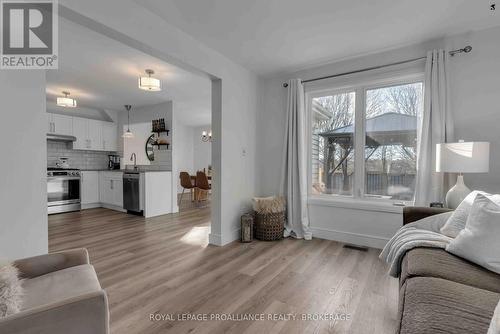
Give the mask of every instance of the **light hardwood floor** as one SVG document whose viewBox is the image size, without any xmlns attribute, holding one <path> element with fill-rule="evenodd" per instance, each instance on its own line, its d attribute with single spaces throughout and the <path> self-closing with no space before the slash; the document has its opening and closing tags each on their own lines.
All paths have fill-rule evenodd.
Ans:
<svg viewBox="0 0 500 334">
<path fill-rule="evenodd" d="M 112 334 L 142 333 L 300 333 L 393 333 L 396 325 L 398 283 L 386 275 L 386 267 L 377 257 L 379 251 L 372 249 L 366 252 L 343 248 L 341 243 L 317 239 L 311 241 L 287 240 L 276 242 L 254 242 L 250 244 L 233 243 L 223 247 L 208 246 L 210 211 L 208 206 L 198 208 L 188 205 L 182 213 L 147 219 L 104 209 L 93 209 L 80 212 L 49 216 L 49 243 L 51 251 L 82 247 L 87 248 L 101 283 L 109 295 Z M 209 315 L 219 313 L 236 315 L 283 314 L 309 315 L 344 313 L 350 315 L 351 320 L 287 321 L 181 321 L 177 320 L 151 321 L 149 315 L 155 313 L 177 317 L 183 314 Z"/>
</svg>

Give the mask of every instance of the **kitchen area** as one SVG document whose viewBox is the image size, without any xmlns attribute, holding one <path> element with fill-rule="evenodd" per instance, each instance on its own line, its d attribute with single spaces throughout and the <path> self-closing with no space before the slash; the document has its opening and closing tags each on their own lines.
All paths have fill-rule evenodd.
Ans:
<svg viewBox="0 0 500 334">
<path fill-rule="evenodd" d="M 171 159 L 166 156 L 171 155 L 170 144 L 166 145 L 144 144 L 144 155 L 149 148 L 149 158 L 156 154 L 157 158 L 147 165 L 137 165 L 137 158 L 142 152 L 129 152 L 128 146 L 136 140 L 128 124 L 124 136 L 119 136 L 120 117 L 110 112 L 112 121 L 106 121 L 63 115 L 47 112 L 47 188 L 48 214 L 53 214 L 102 207 L 131 214 L 141 215 L 147 218 L 172 213 L 175 209 L 172 204 L 172 173 Z M 152 127 L 147 137 L 166 143 L 170 141 L 167 131 L 152 133 Z M 121 153 L 127 151 L 126 159 L 121 159 Z M 162 104 L 158 109 L 168 109 L 168 105 Z M 150 127 L 157 121 L 151 120 Z M 136 135 L 141 136 L 139 131 Z"/>
<path fill-rule="evenodd" d="M 184 169 L 195 175 L 197 170 L 208 168 L 210 157 L 206 158 L 200 166 L 195 166 L 194 157 L 205 155 L 194 153 L 194 128 L 211 123 L 211 82 L 209 78 L 165 62 L 87 28 L 61 18 L 59 23 L 60 29 L 60 51 L 59 69 L 46 72 L 47 213 L 51 215 L 66 212 L 102 208 L 149 218 L 179 212 L 178 194 L 182 191 L 179 180 L 179 172 Z M 204 146 L 200 151 L 207 153 L 211 144 L 203 142 Z"/>
</svg>

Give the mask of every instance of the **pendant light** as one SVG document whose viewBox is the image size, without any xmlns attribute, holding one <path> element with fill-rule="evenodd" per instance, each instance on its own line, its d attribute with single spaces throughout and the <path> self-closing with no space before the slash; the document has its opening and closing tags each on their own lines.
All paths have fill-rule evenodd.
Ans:
<svg viewBox="0 0 500 334">
<path fill-rule="evenodd" d="M 70 93 L 66 91 L 63 91 L 64 97 L 57 97 L 57 105 L 62 107 L 75 108 L 77 105 L 76 100 L 72 98 L 69 98 Z"/>
<path fill-rule="evenodd" d="M 128 116 L 128 126 L 127 131 L 121 136 L 124 138 L 134 138 L 134 134 L 130 131 L 130 113 L 131 105 L 125 105 L 125 109 L 127 110 Z"/>
<path fill-rule="evenodd" d="M 138 86 L 140 89 L 148 91 L 161 91 L 161 81 L 158 79 L 151 76 L 154 74 L 154 71 L 150 69 L 146 69 L 145 72 L 148 76 L 143 76 L 139 77 Z"/>
</svg>

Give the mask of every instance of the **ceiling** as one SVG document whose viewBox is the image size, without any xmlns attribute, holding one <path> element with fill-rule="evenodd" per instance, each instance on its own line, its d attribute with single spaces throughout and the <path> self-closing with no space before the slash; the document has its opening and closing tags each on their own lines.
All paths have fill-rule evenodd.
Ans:
<svg viewBox="0 0 500 334">
<path fill-rule="evenodd" d="M 269 74 L 294 70 L 307 66 L 365 54 L 379 50 L 417 43 L 463 32 L 500 25 L 498 10 L 494 12 L 489 10 L 491 0 L 381 0 L 374 1 L 360 0 L 161 0 L 134 0 L 139 4 L 145 7 L 167 21 L 238 63 L 259 74 Z"/>
<path fill-rule="evenodd" d="M 192 126 L 199 126 L 211 124 L 211 85 L 209 79 L 169 64 L 81 26 L 60 18 L 59 25 L 59 69 L 47 71 L 47 85 L 46 89 L 48 104 L 52 106 L 57 96 L 61 96 L 63 91 L 69 91 L 77 101 L 80 110 L 67 110 L 79 115 L 91 109 L 124 111 L 124 104 L 130 104 L 135 107 L 153 105 L 172 100 L 174 104 L 174 112 L 181 123 Z M 148 68 L 155 70 L 154 76 L 162 80 L 162 92 L 148 92 L 138 89 L 138 77 Z"/>
</svg>

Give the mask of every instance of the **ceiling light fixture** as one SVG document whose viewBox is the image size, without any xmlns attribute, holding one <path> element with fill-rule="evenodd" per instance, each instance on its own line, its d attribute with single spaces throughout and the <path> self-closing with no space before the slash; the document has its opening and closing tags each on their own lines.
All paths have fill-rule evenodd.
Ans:
<svg viewBox="0 0 500 334">
<path fill-rule="evenodd" d="M 138 87 L 143 90 L 150 91 L 161 91 L 161 81 L 158 79 L 150 76 L 154 74 L 154 71 L 150 69 L 146 69 L 145 71 L 148 76 L 147 77 L 143 76 L 139 77 Z"/>
<path fill-rule="evenodd" d="M 62 97 L 57 97 L 57 105 L 62 107 L 75 108 L 77 105 L 77 103 L 75 99 L 71 98 L 69 98 L 70 93 L 66 91 L 61 92 L 66 96 Z"/>
<path fill-rule="evenodd" d="M 131 105 L 126 105 L 124 106 L 127 111 L 128 115 L 128 126 L 127 131 L 121 136 L 124 138 L 134 138 L 134 134 L 130 131 L 130 113 Z"/>
</svg>

